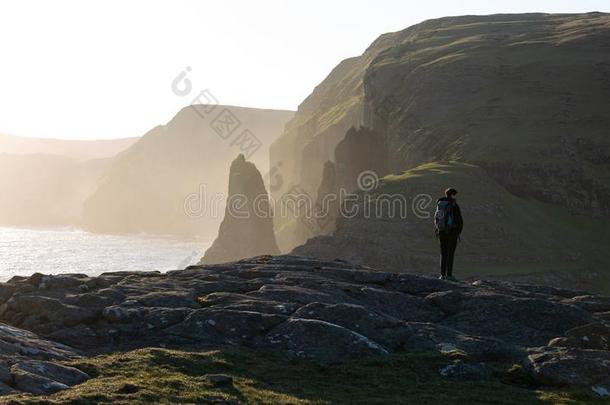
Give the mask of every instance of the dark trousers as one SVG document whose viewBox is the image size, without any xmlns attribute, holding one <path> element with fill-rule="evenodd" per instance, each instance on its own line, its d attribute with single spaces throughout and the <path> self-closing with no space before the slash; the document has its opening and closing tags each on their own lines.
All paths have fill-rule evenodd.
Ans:
<svg viewBox="0 0 610 405">
<path fill-rule="evenodd" d="M 457 246 L 458 240 L 458 235 L 450 233 L 451 234 L 442 234 L 442 232 L 439 236 L 441 256 L 440 263 L 441 271 L 441 275 L 446 276 L 452 276 L 454 258 L 454 254 Z"/>
</svg>

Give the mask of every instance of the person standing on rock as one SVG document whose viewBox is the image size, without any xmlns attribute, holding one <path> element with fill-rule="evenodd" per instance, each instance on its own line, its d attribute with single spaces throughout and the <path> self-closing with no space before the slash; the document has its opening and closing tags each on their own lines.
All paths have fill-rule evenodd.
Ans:
<svg viewBox="0 0 610 405">
<path fill-rule="evenodd" d="M 461 232 L 463 228 L 463 221 L 460 209 L 457 203 L 457 190 L 453 188 L 448 188 L 445 192 L 445 197 L 437 199 L 437 206 L 434 218 L 436 236 L 439 241 L 441 254 L 440 263 L 440 279 L 447 279 L 453 281 L 457 281 L 453 275 L 453 269 L 454 255 Z"/>
</svg>

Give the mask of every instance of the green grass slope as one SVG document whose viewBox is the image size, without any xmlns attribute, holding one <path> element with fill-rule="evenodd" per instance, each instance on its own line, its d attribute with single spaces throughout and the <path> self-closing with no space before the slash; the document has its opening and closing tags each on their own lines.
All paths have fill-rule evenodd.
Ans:
<svg viewBox="0 0 610 405">
<path fill-rule="evenodd" d="M 604 102 L 610 89 L 610 55 L 605 51 L 610 44 L 610 16 L 598 13 L 576 15 L 549 15 L 537 14 L 452 17 L 429 21 L 395 34 L 398 43 L 381 51 L 369 66 L 364 77 L 365 109 L 386 114 L 373 114 L 364 124 L 376 129 L 384 138 L 392 170 L 401 170 L 432 161 L 460 161 L 478 164 L 512 193 L 567 207 L 574 212 L 607 213 L 610 208 L 610 143 L 606 135 L 610 117 Z"/>
<path fill-rule="evenodd" d="M 461 242 L 458 247 L 455 270 L 458 277 L 515 275 L 536 273 L 547 274 L 561 274 L 576 280 L 593 277 L 595 281 L 580 286 L 610 292 L 610 279 L 604 265 L 610 261 L 610 221 L 605 218 L 595 218 L 573 214 L 555 205 L 540 202 L 531 198 L 519 197 L 509 192 L 478 166 L 457 162 L 444 163 L 428 163 L 406 171 L 384 177 L 379 187 L 370 193 L 370 214 L 367 219 L 363 215 L 344 221 L 332 237 L 314 238 L 296 249 L 294 253 L 331 258 L 339 257 L 348 260 L 399 272 L 414 271 L 429 273 L 437 273 L 438 245 L 433 232 L 433 215 L 436 200 L 447 186 L 451 185 L 459 190 L 458 200 L 464 217 L 465 224 Z M 387 203 L 389 196 L 400 196 L 406 208 L 406 216 L 397 210 L 390 212 Z"/>
<path fill-rule="evenodd" d="M 127 403 L 254 404 L 403 404 L 407 403 L 428 404 L 589 404 L 604 403 L 581 393 L 543 390 L 532 386 L 519 366 L 510 367 L 488 364 L 494 373 L 488 379 L 480 381 L 441 377 L 439 370 L 448 365 L 469 360 L 459 353 L 445 355 L 424 353 L 399 354 L 384 358 L 368 358 L 349 361 L 341 364 L 324 364 L 305 360 L 284 358 L 274 354 L 233 348 L 181 351 L 158 348 L 148 348 L 125 353 L 102 356 L 70 363 L 94 376 L 91 380 L 65 391 L 46 397 L 10 396 L 3 398 L 3 403 L 20 404 L 119 404 Z M 225 385 L 211 383 L 205 375 L 219 373 L 233 376 L 233 382 Z"/>
</svg>

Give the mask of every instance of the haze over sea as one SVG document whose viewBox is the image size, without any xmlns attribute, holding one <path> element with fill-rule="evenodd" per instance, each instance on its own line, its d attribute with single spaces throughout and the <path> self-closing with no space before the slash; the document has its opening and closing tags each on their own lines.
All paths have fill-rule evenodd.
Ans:
<svg viewBox="0 0 610 405">
<path fill-rule="evenodd" d="M 0 227 L 0 281 L 5 281 L 16 275 L 28 276 L 36 272 L 46 274 L 73 273 L 83 273 L 89 275 L 97 275 L 104 272 L 115 271 L 150 271 L 154 270 L 165 271 L 183 268 L 198 261 L 202 256 L 208 244 L 197 241 L 144 235 L 130 235 L 124 236 L 95 234 L 77 230 L 58 228 L 41 228 L 35 229 Z"/>
</svg>

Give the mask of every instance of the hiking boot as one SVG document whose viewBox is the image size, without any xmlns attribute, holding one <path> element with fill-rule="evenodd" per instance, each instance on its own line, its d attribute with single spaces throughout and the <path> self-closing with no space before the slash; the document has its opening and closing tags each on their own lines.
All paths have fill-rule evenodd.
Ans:
<svg viewBox="0 0 610 405">
<path fill-rule="evenodd" d="M 448 276 L 444 279 L 454 282 L 459 282 L 454 276 L 450 275 L 451 276 Z"/>
<path fill-rule="evenodd" d="M 441 274 L 441 275 L 438 276 L 438 279 L 443 280 L 447 279 L 446 278 L 446 276 Z"/>
</svg>

